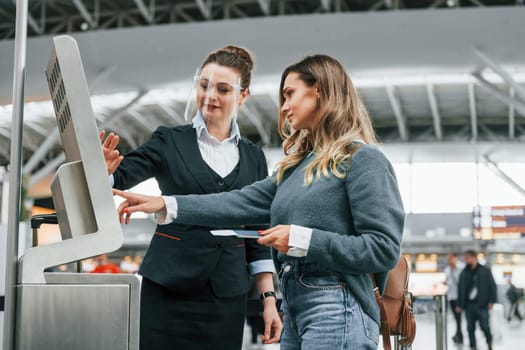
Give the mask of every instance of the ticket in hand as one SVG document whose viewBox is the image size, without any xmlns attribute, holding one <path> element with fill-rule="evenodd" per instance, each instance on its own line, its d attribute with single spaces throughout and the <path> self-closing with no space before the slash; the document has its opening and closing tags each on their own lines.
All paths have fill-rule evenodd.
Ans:
<svg viewBox="0 0 525 350">
<path fill-rule="evenodd" d="M 260 233 L 263 230 L 233 230 L 229 229 L 227 230 L 212 230 L 210 231 L 212 235 L 217 236 L 236 236 L 240 238 L 255 238 L 255 239 L 263 237 Z"/>
</svg>

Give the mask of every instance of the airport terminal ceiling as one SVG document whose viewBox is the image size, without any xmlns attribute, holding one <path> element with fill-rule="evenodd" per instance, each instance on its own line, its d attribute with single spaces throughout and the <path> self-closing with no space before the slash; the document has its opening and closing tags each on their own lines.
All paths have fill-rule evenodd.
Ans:
<svg viewBox="0 0 525 350">
<path fill-rule="evenodd" d="M 279 148 L 280 141 L 276 132 L 277 92 L 280 73 L 285 66 L 308 53 L 321 52 L 333 55 L 346 65 L 371 114 L 377 132 L 387 152 L 398 162 L 437 161 L 525 162 L 525 48 L 523 44 L 525 9 L 522 1 L 457 0 L 417 1 L 400 0 L 296 1 L 241 0 L 227 1 L 103 1 L 30 1 L 28 31 L 23 150 L 23 175 L 44 176 L 61 162 L 62 152 L 44 75 L 53 35 L 69 33 L 78 40 L 99 128 L 117 132 L 122 138 L 122 151 L 143 143 L 158 125 L 177 125 L 185 123 L 182 117 L 188 92 L 188 84 L 201 59 L 211 50 L 231 43 L 247 47 L 255 54 L 256 64 L 250 97 L 241 111 L 239 122 L 244 135 L 267 148 Z M 11 133 L 11 104 L 14 46 L 14 6 L 12 0 L 0 0 L 0 156 L 0 166 L 8 165 Z"/>
</svg>

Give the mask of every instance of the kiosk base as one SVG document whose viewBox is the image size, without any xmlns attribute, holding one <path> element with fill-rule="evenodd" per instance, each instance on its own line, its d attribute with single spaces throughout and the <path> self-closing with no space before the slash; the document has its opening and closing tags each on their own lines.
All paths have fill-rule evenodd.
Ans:
<svg viewBox="0 0 525 350">
<path fill-rule="evenodd" d="M 139 346 L 139 312 L 140 282 L 137 276 L 121 274 L 45 273 L 47 284 L 22 284 L 17 286 L 18 304 L 15 340 L 15 350 L 51 349 L 56 350 L 99 350 L 103 349 L 122 350 L 136 350 Z"/>
</svg>

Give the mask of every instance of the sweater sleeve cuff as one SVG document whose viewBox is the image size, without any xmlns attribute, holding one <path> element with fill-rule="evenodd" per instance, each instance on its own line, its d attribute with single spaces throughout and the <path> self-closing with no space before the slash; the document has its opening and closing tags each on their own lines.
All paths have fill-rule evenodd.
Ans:
<svg viewBox="0 0 525 350">
<path fill-rule="evenodd" d="M 155 222 L 160 225 L 170 224 L 173 220 L 177 218 L 178 208 L 177 202 L 175 196 L 162 196 L 166 206 L 166 211 L 159 211 L 154 214 Z"/>
</svg>

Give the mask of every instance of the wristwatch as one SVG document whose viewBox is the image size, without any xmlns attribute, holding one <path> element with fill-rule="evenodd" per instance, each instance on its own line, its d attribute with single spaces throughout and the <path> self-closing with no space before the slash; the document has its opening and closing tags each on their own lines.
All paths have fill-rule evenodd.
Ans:
<svg viewBox="0 0 525 350">
<path fill-rule="evenodd" d="M 263 300 L 269 297 L 274 297 L 277 301 L 277 296 L 275 292 L 273 291 L 268 291 L 266 292 L 265 292 L 260 295 L 260 299 Z"/>
</svg>

